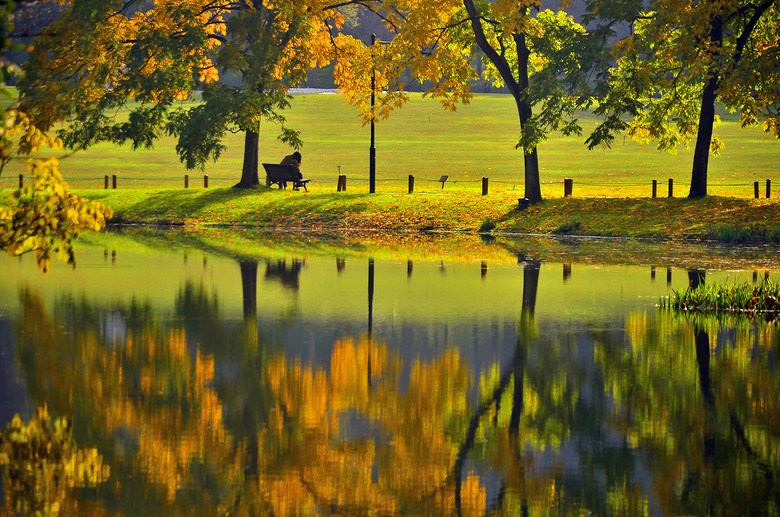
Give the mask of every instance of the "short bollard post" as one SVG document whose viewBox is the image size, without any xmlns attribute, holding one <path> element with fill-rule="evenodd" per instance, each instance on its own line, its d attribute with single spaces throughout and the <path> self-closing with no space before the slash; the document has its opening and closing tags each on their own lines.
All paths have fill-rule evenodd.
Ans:
<svg viewBox="0 0 780 517">
<path fill-rule="evenodd" d="M 204 188 L 208 188 L 209 186 L 209 179 L 208 175 L 204 175 Z"/>
<path fill-rule="evenodd" d="M 482 180 L 482 196 L 486 196 L 488 194 L 488 190 L 489 180 L 487 177 L 483 177 Z"/>
<path fill-rule="evenodd" d="M 408 193 L 411 194 L 413 193 L 414 189 L 415 178 L 414 175 L 409 174 L 411 175 L 408 175 Z"/>
<path fill-rule="evenodd" d="M 24 178 L 23 174 L 21 172 L 19 175 L 19 189 L 21 189 L 23 188 Z"/>
<path fill-rule="evenodd" d="M 655 180 L 652 180 L 652 198 L 656 198 L 657 196 L 657 180 L 653 179 Z"/>
<path fill-rule="evenodd" d="M 759 183 L 760 182 L 756 181 L 754 183 L 754 198 L 757 199 L 759 198 Z"/>
<path fill-rule="evenodd" d="M 338 191 L 346 191 L 346 175 L 339 175 L 338 177 L 337 190 Z"/>
<path fill-rule="evenodd" d="M 112 188 L 115 189 L 117 188 L 117 174 L 113 174 L 112 177 Z"/>
<path fill-rule="evenodd" d="M 674 179 L 670 178 L 668 180 L 668 197 L 671 198 L 673 197 L 673 180 Z"/>
<path fill-rule="evenodd" d="M 771 193 L 771 181 L 772 180 L 768 179 L 766 181 L 766 199 L 770 199 Z"/>
<path fill-rule="evenodd" d="M 189 176 L 190 175 L 186 174 L 184 176 L 184 187 L 185 189 L 189 188 Z"/>
<path fill-rule="evenodd" d="M 573 188 L 573 179 L 564 179 L 564 197 L 570 197 L 572 196 Z"/>
<path fill-rule="evenodd" d="M 108 175 L 104 175 L 104 189 L 108 189 L 109 187 L 109 177 Z"/>
</svg>

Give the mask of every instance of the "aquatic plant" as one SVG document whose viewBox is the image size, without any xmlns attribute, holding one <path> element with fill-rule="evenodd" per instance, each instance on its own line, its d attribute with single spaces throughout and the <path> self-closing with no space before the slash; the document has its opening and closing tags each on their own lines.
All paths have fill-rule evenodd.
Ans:
<svg viewBox="0 0 780 517">
<path fill-rule="evenodd" d="M 780 285 L 770 279 L 766 279 L 760 283 L 754 285 L 746 282 L 739 284 L 701 284 L 693 289 L 689 288 L 674 290 L 668 298 L 662 298 L 660 304 L 662 308 L 678 311 L 701 311 L 699 312 L 764 314 L 770 319 L 774 319 L 780 312 Z"/>
</svg>

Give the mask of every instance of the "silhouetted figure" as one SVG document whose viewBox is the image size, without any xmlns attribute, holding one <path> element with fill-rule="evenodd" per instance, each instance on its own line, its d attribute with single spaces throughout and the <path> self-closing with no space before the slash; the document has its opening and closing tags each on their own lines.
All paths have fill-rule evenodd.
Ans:
<svg viewBox="0 0 780 517">
<path fill-rule="evenodd" d="M 290 165 L 294 168 L 297 173 L 299 179 L 303 178 L 302 174 L 300 171 L 302 160 L 301 152 L 296 151 L 291 154 L 284 157 L 280 163 L 280 164 L 285 165 Z M 282 187 L 286 189 L 286 182 L 283 182 Z"/>
</svg>

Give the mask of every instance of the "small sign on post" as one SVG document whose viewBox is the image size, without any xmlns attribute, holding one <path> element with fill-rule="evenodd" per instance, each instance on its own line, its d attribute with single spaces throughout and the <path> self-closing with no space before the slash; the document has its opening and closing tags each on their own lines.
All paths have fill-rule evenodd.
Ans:
<svg viewBox="0 0 780 517">
<path fill-rule="evenodd" d="M 438 181 L 440 182 L 442 186 L 442 190 L 444 189 L 444 185 L 448 178 L 448 175 L 442 175 Z"/>
</svg>

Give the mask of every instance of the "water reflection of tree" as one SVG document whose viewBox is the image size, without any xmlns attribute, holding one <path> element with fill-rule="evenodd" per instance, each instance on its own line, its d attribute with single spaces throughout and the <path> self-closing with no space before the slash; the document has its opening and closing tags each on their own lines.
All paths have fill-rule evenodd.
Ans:
<svg viewBox="0 0 780 517">
<path fill-rule="evenodd" d="M 780 412 L 780 391 L 774 355 L 767 346 L 778 339 L 777 327 L 757 325 L 746 320 L 725 322 L 700 316 L 691 320 L 663 316 L 653 321 L 646 315 L 634 314 L 629 319 L 628 333 L 630 349 L 619 345 L 623 353 L 612 361 L 603 361 L 607 383 L 616 402 L 613 423 L 629 437 L 630 445 L 637 450 L 655 473 L 654 493 L 663 514 L 772 514 L 780 497 L 778 450 L 780 435 L 777 416 Z"/>
<path fill-rule="evenodd" d="M 181 513 L 196 511 L 239 515 L 312 513 L 537 514 L 558 507 L 561 511 L 628 514 L 648 513 L 649 498 L 634 457 L 647 463 L 660 513 L 705 513 L 707 499 L 722 490 L 721 509 L 728 514 L 751 487 L 760 498 L 746 509 L 765 510 L 768 498 L 776 497 L 778 381 L 768 357 L 779 350 L 777 334 L 738 333 L 732 350 L 714 354 L 711 343 L 717 327 L 706 321 L 699 332 L 676 322 L 633 314 L 622 333 L 592 333 L 595 364 L 584 364 L 577 351 L 577 335 L 540 332 L 534 317 L 541 264 L 528 260 L 523 267 L 524 283 L 515 350 L 509 362 L 474 373 L 453 348 L 433 360 L 406 365 L 382 343 L 365 337 L 336 342 L 328 367 L 318 368 L 274 352 L 269 343 L 258 343 L 256 311 L 246 311 L 241 322 L 228 322 L 219 315 L 219 301 L 202 288 L 186 285 L 179 291 L 176 323 L 165 323 L 154 317 L 136 317 L 120 344 L 101 342 L 99 311 L 84 301 L 61 299 L 53 316 L 31 292 L 22 293 L 24 314 L 19 335 L 20 354 L 36 400 L 48 398 L 85 424 L 89 437 L 114 464 L 111 471 L 121 478 L 121 489 L 110 496 L 138 513 L 171 506 Z M 554 452 L 566 446 L 582 471 L 576 476 L 566 475 L 564 460 Z M 714 409 L 710 428 L 704 426 L 705 401 L 711 392 Z M 608 444 L 604 434 L 626 436 L 626 444 Z M 502 485 L 488 502 L 487 478 Z M 714 436 L 714 461 L 707 459 L 707 436 Z M 676 334 L 694 346 L 678 349 Z M 475 402 L 470 395 L 477 384 L 481 397 Z M 64 328 L 79 316 L 81 327 Z M 251 263 L 245 280 L 252 285 Z"/>
</svg>

